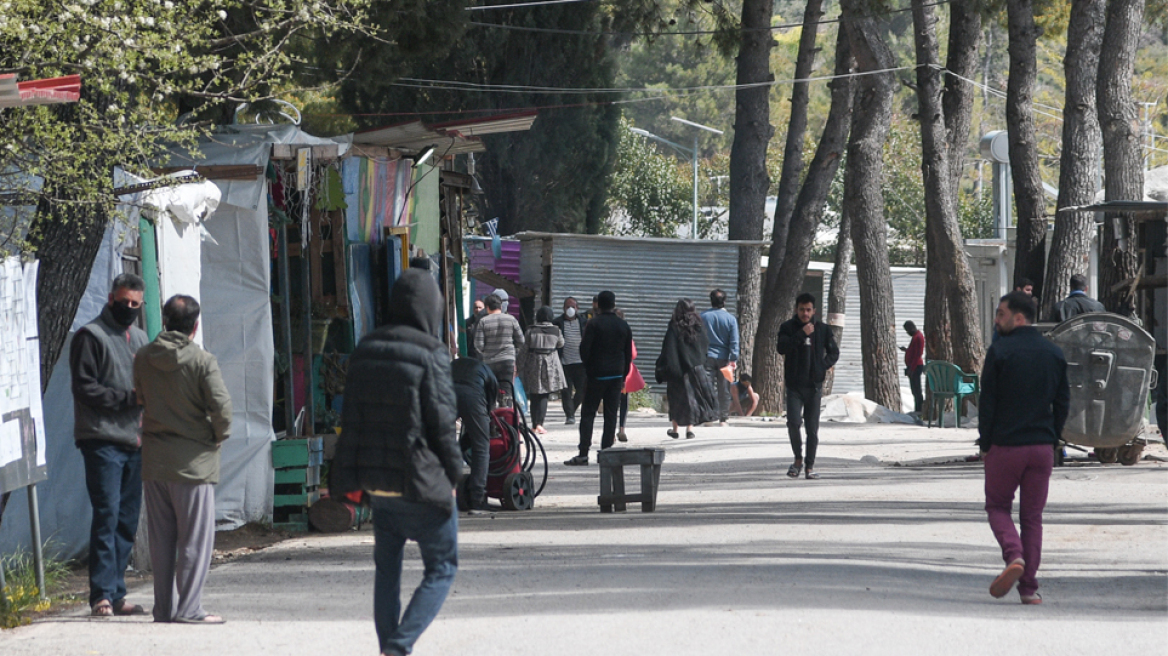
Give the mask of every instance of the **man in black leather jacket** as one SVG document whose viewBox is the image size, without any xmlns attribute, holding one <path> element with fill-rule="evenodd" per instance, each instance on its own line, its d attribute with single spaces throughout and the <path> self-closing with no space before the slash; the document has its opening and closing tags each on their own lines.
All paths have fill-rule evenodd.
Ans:
<svg viewBox="0 0 1168 656">
<path fill-rule="evenodd" d="M 819 477 L 814 468 L 818 442 L 818 430 L 823 383 L 827 372 L 839 359 L 839 350 L 830 327 L 820 321 L 815 313 L 815 297 L 808 293 L 802 293 L 796 300 L 796 316 L 781 325 L 777 338 L 776 349 L 784 358 L 784 380 L 786 387 L 786 405 L 788 433 L 795 459 L 786 475 L 797 479 L 804 464 L 800 427 L 805 423 L 807 436 L 805 478 L 814 480 Z"/>
<path fill-rule="evenodd" d="M 414 643 L 438 613 L 452 585 L 457 567 L 457 515 L 454 511 L 454 489 L 464 466 L 455 435 L 457 410 L 449 353 L 442 340 L 443 301 L 435 280 L 425 271 L 409 269 L 396 281 L 391 293 L 389 324 L 364 337 L 349 360 L 341 432 L 331 470 L 330 493 L 339 495 L 360 489 L 371 495 L 374 519 L 376 569 L 374 603 L 375 624 L 382 654 L 403 656 L 411 651 Z M 403 615 L 399 595 L 403 546 L 407 539 L 417 541 L 427 566 L 423 582 Z"/>
</svg>

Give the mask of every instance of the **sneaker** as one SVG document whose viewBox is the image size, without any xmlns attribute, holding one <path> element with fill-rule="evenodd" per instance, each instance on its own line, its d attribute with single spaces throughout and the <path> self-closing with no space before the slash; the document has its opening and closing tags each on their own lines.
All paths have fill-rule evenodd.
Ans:
<svg viewBox="0 0 1168 656">
<path fill-rule="evenodd" d="M 488 510 L 477 508 L 473 508 L 469 510 L 465 513 L 469 516 L 481 516 L 490 514 Z"/>
<path fill-rule="evenodd" d="M 582 455 L 578 455 L 566 461 L 564 461 L 564 465 L 569 466 L 585 466 L 589 464 L 588 456 Z"/>
<path fill-rule="evenodd" d="M 996 598 L 1004 597 L 1013 587 L 1024 572 L 1024 561 L 1019 558 L 1011 562 L 995 579 L 992 583 L 989 589 L 991 595 Z"/>
<path fill-rule="evenodd" d="M 623 442 L 627 442 L 628 440 L 627 436 L 624 430 L 623 429 L 618 432 L 617 437 L 618 441 Z"/>
<path fill-rule="evenodd" d="M 565 425 L 573 425 L 577 422 L 576 421 L 574 417 L 567 417 L 566 422 L 565 420 Z"/>
<path fill-rule="evenodd" d="M 1031 595 L 1021 595 L 1021 603 L 1024 605 L 1038 605 L 1042 604 L 1042 596 L 1036 592 Z"/>
</svg>

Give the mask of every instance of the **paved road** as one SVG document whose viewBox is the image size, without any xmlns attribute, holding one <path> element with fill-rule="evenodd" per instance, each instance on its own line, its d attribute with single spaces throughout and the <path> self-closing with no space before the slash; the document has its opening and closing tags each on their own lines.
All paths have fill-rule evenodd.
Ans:
<svg viewBox="0 0 1168 656">
<path fill-rule="evenodd" d="M 547 437 L 552 477 L 534 511 L 461 519 L 461 569 L 444 611 L 418 644 L 415 654 L 898 654 L 1168 654 L 1168 465 L 1152 461 L 1129 467 L 1079 463 L 1055 471 L 1046 517 L 1045 560 L 1040 574 L 1045 605 L 1021 607 L 1016 594 L 995 601 L 986 587 L 1003 565 L 981 508 L 982 475 L 979 464 L 918 464 L 970 453 L 975 431 L 875 425 L 824 425 L 818 481 L 791 480 L 782 475 L 791 458 L 782 423 L 746 422 L 726 428 L 702 428 L 694 441 L 665 439 L 663 420 L 637 417 L 631 423 L 632 445 L 663 445 L 667 451 L 657 512 L 602 515 L 596 510 L 597 468 L 566 468 L 557 463 L 574 452 L 575 434 L 559 425 Z M 337 536 L 308 535 L 218 567 L 211 573 L 205 606 L 230 620 L 223 626 L 156 625 L 137 619 L 55 618 L 0 635 L 0 652 L 6 656 L 54 654 L 167 655 L 254 654 L 323 656 L 377 653 L 371 620 L 372 534 L 366 531 Z M 415 549 L 407 562 L 407 586 L 421 578 Z M 132 592 L 131 599 L 150 605 L 150 591 Z"/>
</svg>

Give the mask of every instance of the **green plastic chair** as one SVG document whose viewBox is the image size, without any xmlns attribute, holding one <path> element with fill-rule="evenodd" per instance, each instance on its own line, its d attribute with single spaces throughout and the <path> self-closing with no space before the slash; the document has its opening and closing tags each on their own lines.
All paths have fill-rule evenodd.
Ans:
<svg viewBox="0 0 1168 656">
<path fill-rule="evenodd" d="M 964 373 L 958 366 L 951 363 L 942 361 L 930 361 L 925 366 L 925 373 L 932 400 L 932 411 L 927 426 L 932 427 L 932 417 L 937 417 L 939 427 L 943 428 L 943 411 L 945 399 L 954 399 L 956 427 L 960 429 L 960 420 L 962 399 L 966 396 L 979 394 L 979 380 L 977 375 Z"/>
</svg>

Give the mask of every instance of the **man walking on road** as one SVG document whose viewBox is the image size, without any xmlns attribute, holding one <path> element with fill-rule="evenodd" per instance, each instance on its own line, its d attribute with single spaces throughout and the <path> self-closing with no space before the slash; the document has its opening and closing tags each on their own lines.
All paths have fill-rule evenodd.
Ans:
<svg viewBox="0 0 1168 656">
<path fill-rule="evenodd" d="M 1006 567 L 990 586 L 991 595 L 998 598 L 1005 596 L 1017 582 L 1022 604 L 1041 604 L 1036 575 L 1041 560 L 1042 520 L 1054 458 L 1054 450 L 1068 415 L 1069 393 L 1066 360 L 1060 348 L 1042 336 L 1032 325 L 1037 314 L 1033 298 L 1019 292 L 1012 292 L 1002 298 L 996 312 L 995 325 L 1004 338 L 993 344 L 987 353 L 982 374 L 979 407 L 979 446 L 984 455 L 986 510 L 990 526 L 1001 548 Z M 1013 498 L 1019 489 L 1020 535 L 1012 519 Z"/>
<path fill-rule="evenodd" d="M 145 613 L 143 607 L 126 602 L 125 573 L 137 530 L 142 498 L 140 436 L 141 409 L 133 383 L 133 363 L 136 352 L 148 343 L 147 334 L 134 325 L 143 306 L 144 281 L 134 274 L 121 274 L 114 280 L 108 302 L 97 319 L 77 331 L 70 348 L 71 385 L 74 401 L 74 438 L 84 460 L 86 486 L 92 509 L 88 562 L 91 615 L 102 617 Z"/>
<path fill-rule="evenodd" d="M 701 314 L 709 344 L 705 366 L 717 393 L 720 425 L 725 426 L 728 420 L 730 404 L 730 383 L 720 370 L 728 366 L 736 366 L 739 354 L 739 331 L 737 319 L 725 309 L 726 293 L 719 289 L 714 289 L 709 295 L 711 308 Z"/>
<path fill-rule="evenodd" d="M 426 272 L 409 268 L 400 277 L 392 289 L 388 324 L 363 338 L 349 360 L 341 431 L 331 469 L 330 492 L 337 496 L 362 489 L 371 497 L 375 538 L 374 617 L 381 653 L 387 656 L 405 656 L 438 613 L 452 585 L 457 568 L 457 521 L 453 492 L 464 466 L 455 435 L 457 406 L 448 351 L 442 340 L 444 302 L 435 280 Z M 400 597 L 403 549 L 407 539 L 418 542 L 425 568 L 423 578 L 403 615 Z"/>
<path fill-rule="evenodd" d="M 452 363 L 452 374 L 458 409 L 458 416 L 462 419 L 464 445 L 460 440 L 460 447 L 471 452 L 471 472 L 465 488 L 470 498 L 463 501 L 471 515 L 481 514 L 488 509 L 486 498 L 486 486 L 490 457 L 490 413 L 496 405 L 498 396 L 498 383 L 492 371 L 481 361 L 471 358 L 459 358 Z"/>
<path fill-rule="evenodd" d="M 490 367 L 496 378 L 500 387 L 514 398 L 514 388 L 513 383 L 516 371 L 516 362 L 518 355 L 522 353 L 524 337 L 518 321 L 512 316 L 502 311 L 503 301 L 499 296 L 492 294 L 485 298 L 487 314 L 481 318 L 475 328 L 474 343 L 482 361 Z"/>
<path fill-rule="evenodd" d="M 580 354 L 580 347 L 586 323 L 585 317 L 579 314 L 577 300 L 568 296 L 563 302 L 563 313 L 552 321 L 559 328 L 564 339 L 564 345 L 560 350 L 561 363 L 569 386 L 560 392 L 563 409 L 566 417 L 565 425 L 576 424 L 575 413 L 582 403 L 586 379 L 586 374 Z"/>
<path fill-rule="evenodd" d="M 795 460 L 786 473 L 790 478 L 797 478 L 805 466 L 805 479 L 817 479 L 820 475 L 813 471 L 816 458 L 822 387 L 827 372 L 839 359 L 839 350 L 830 327 L 821 322 L 815 314 L 815 297 L 808 293 L 801 293 L 796 300 L 796 316 L 781 325 L 777 339 L 777 351 L 784 356 L 784 379 L 786 387 L 787 428 Z M 804 461 L 800 428 L 805 422 L 807 437 L 806 459 Z"/>
<path fill-rule="evenodd" d="M 223 618 L 206 613 L 200 600 L 213 555 L 215 527 L 214 485 L 220 480 L 220 446 L 231 435 L 232 403 L 215 357 L 191 340 L 199 326 L 200 306 L 195 298 L 178 294 L 167 301 L 162 312 L 165 330 L 150 344 L 139 351 L 134 364 L 134 380 L 143 408 L 142 474 L 148 519 L 149 547 L 154 580 L 154 618 L 155 622 L 223 624 Z"/>
<path fill-rule="evenodd" d="M 903 326 L 910 338 L 910 343 L 908 347 L 901 347 L 905 352 L 904 362 L 906 367 L 905 372 L 910 382 L 910 386 L 914 401 L 914 412 L 919 415 L 924 405 L 924 397 L 922 387 L 922 378 L 924 367 L 925 338 L 922 331 L 918 330 L 913 321 L 906 321 Z"/>
<path fill-rule="evenodd" d="M 599 314 L 590 319 L 581 344 L 581 354 L 587 375 L 586 388 L 580 423 L 579 455 L 565 461 L 564 465 L 575 466 L 588 465 L 593 426 L 599 406 L 603 401 L 604 413 L 601 449 L 607 449 L 613 445 L 616 433 L 623 386 L 632 361 L 632 332 L 627 323 L 615 314 L 616 302 L 615 294 L 610 291 L 602 291 L 597 298 Z"/>
</svg>

